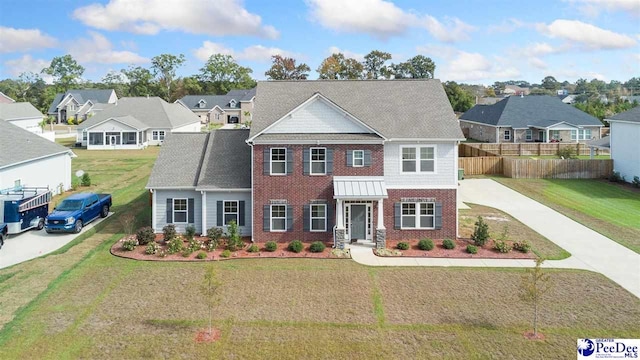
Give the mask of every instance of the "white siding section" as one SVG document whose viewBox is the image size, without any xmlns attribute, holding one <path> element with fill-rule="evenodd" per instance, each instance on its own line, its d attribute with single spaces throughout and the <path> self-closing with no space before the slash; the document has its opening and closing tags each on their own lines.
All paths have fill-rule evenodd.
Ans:
<svg viewBox="0 0 640 360">
<path fill-rule="evenodd" d="M 166 204 L 168 198 L 187 198 L 185 199 L 194 198 L 194 224 L 197 233 L 201 233 L 202 229 L 201 204 L 202 204 L 201 193 L 193 190 L 154 190 L 156 193 L 156 203 L 154 204 L 156 211 L 156 225 L 155 232 L 162 232 L 163 227 L 167 225 Z M 185 231 L 186 224 L 175 224 L 177 232 L 184 233 Z"/>
<path fill-rule="evenodd" d="M 283 119 L 272 128 L 264 133 L 372 133 L 368 129 L 355 121 L 334 106 L 319 98 L 316 99 L 306 104 L 289 116 Z"/>
<path fill-rule="evenodd" d="M 245 226 L 239 227 L 242 236 L 251 236 L 252 232 L 252 218 L 251 195 L 251 191 L 245 192 L 207 192 L 206 199 L 207 205 L 206 203 L 207 212 L 206 216 L 207 228 L 217 227 L 217 201 L 232 200 L 245 201 Z M 223 226 L 224 230 L 226 231 L 226 226 Z"/>
<path fill-rule="evenodd" d="M 385 182 L 388 188 L 429 188 L 450 187 L 456 185 L 455 169 L 457 160 L 455 150 L 456 143 L 452 142 L 426 142 L 422 143 L 400 142 L 386 142 L 384 146 L 384 176 Z M 401 173 L 401 147 L 405 146 L 436 146 L 436 156 L 435 173 Z"/>
<path fill-rule="evenodd" d="M 56 194 L 71 188 L 71 156 L 65 153 L 5 168 L 0 169 L 0 189 L 8 188 L 14 186 L 16 180 L 20 180 L 23 186 L 42 187 L 48 187 Z"/>
<path fill-rule="evenodd" d="M 133 128 L 120 122 L 109 120 L 103 123 L 89 129 L 87 131 L 94 132 L 106 132 L 133 131 L 137 130 Z"/>
<path fill-rule="evenodd" d="M 640 124 L 636 124 L 615 122 L 611 122 L 611 133 L 610 137 L 611 149 L 611 156 L 614 161 L 614 170 L 618 172 L 625 177 L 627 182 L 631 182 L 634 176 L 640 176 L 640 142 L 637 140 L 640 139 Z"/>
<path fill-rule="evenodd" d="M 22 128 L 27 130 L 33 133 L 40 134 L 42 133 L 42 128 L 40 127 L 40 123 L 42 120 L 41 116 L 40 118 L 35 118 L 15 120 L 8 120 L 8 122 Z"/>
<path fill-rule="evenodd" d="M 201 125 L 200 121 L 196 121 L 196 122 L 172 129 L 171 132 L 200 132 L 201 130 L 202 125 Z"/>
</svg>

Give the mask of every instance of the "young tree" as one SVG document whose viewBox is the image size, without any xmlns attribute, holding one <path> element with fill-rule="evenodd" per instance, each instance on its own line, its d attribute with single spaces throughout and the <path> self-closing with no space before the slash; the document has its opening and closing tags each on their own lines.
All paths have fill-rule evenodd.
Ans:
<svg viewBox="0 0 640 360">
<path fill-rule="evenodd" d="M 335 53 L 324 59 L 316 71 L 319 73 L 319 79 L 361 79 L 363 75 L 363 67 L 361 63 L 352 58 L 347 58 L 341 53 Z"/>
<path fill-rule="evenodd" d="M 182 53 L 177 56 L 171 54 L 162 54 L 151 58 L 153 75 L 157 77 L 159 82 L 166 91 L 165 101 L 172 101 L 172 96 L 171 87 L 176 75 L 176 70 L 184 64 L 185 60 L 185 56 Z"/>
<path fill-rule="evenodd" d="M 81 78 L 85 69 L 75 61 L 71 55 L 68 54 L 60 57 L 54 57 L 51 62 L 49 67 L 43 69 L 42 73 L 50 75 L 54 78 L 54 84 L 56 85 L 58 92 L 65 92 L 70 89 L 73 85 L 77 84 Z"/>
<path fill-rule="evenodd" d="M 550 91 L 554 91 L 560 89 L 560 83 L 552 76 L 546 76 L 542 81 L 541 86 L 545 89 Z"/>
<path fill-rule="evenodd" d="M 368 79 L 377 79 L 381 76 L 388 75 L 389 70 L 385 65 L 386 62 L 392 58 L 391 53 L 384 52 L 377 50 L 372 50 L 369 54 L 365 55 L 363 65 L 367 80 Z"/>
<path fill-rule="evenodd" d="M 231 55 L 215 54 L 209 57 L 203 68 L 200 69 L 200 73 L 197 78 L 203 83 L 203 86 L 207 92 L 213 92 L 217 94 L 225 94 L 232 89 L 250 89 L 256 85 L 255 80 L 252 79 L 250 75 L 253 71 L 251 68 L 240 66 Z"/>
<path fill-rule="evenodd" d="M 272 58 L 272 66 L 268 71 L 264 72 L 268 79 L 273 80 L 306 80 L 309 74 L 310 68 L 307 64 L 303 63 L 296 65 L 296 60 L 292 58 L 284 57 L 280 55 L 274 55 Z"/>
<path fill-rule="evenodd" d="M 396 79 L 405 78 L 411 78 L 416 79 L 420 78 L 429 79 L 434 78 L 434 74 L 436 66 L 432 59 L 421 55 L 417 55 L 397 65 L 391 65 Z"/>
<path fill-rule="evenodd" d="M 445 91 L 454 111 L 460 112 L 464 112 L 470 109 L 475 104 L 475 99 L 473 95 L 459 86 L 456 82 L 452 81 L 448 81 L 443 84 Z"/>
<path fill-rule="evenodd" d="M 209 309 L 209 334 L 211 335 L 213 330 L 212 328 L 213 308 L 218 304 L 219 300 L 219 295 L 218 293 L 221 286 L 220 282 L 217 278 L 217 274 L 213 265 L 209 265 L 205 270 L 203 281 L 200 288 L 202 294 Z"/>
<path fill-rule="evenodd" d="M 526 272 L 521 279 L 521 288 L 520 299 L 533 305 L 534 315 L 533 319 L 534 337 L 537 337 L 539 306 L 545 294 L 552 288 L 551 277 L 542 270 L 541 266 L 544 261 L 542 258 L 537 258 L 535 267 L 526 270 Z"/>
</svg>

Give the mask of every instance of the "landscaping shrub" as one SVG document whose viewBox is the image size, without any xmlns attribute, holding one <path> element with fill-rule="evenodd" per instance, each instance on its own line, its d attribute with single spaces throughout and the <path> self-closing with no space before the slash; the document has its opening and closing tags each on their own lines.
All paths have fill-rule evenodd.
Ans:
<svg viewBox="0 0 640 360">
<path fill-rule="evenodd" d="M 632 183 L 635 187 L 640 187 L 640 177 L 638 176 L 634 176 Z"/>
<path fill-rule="evenodd" d="M 513 244 L 513 249 L 524 253 L 528 253 L 531 249 L 531 244 L 526 240 L 521 240 L 523 241 L 515 242 Z"/>
<path fill-rule="evenodd" d="M 177 235 L 175 227 L 175 225 L 171 224 L 170 224 L 163 227 L 163 231 L 164 241 L 167 242 L 168 242 L 176 237 Z"/>
<path fill-rule="evenodd" d="M 81 179 L 81 185 L 87 187 L 91 185 L 91 179 L 89 174 L 85 172 L 82 176 Z"/>
<path fill-rule="evenodd" d="M 227 249 L 223 251 L 220 256 L 224 258 L 227 258 L 231 256 L 231 251 Z"/>
<path fill-rule="evenodd" d="M 304 248 L 304 247 L 303 243 L 299 240 L 295 240 L 288 244 L 288 250 L 296 253 L 300 253 Z"/>
<path fill-rule="evenodd" d="M 570 146 L 568 147 L 563 147 L 558 149 L 556 153 L 556 156 L 561 159 L 575 159 L 577 158 L 576 149 Z"/>
<path fill-rule="evenodd" d="M 428 251 L 433 249 L 434 247 L 434 245 L 433 240 L 426 238 L 425 239 L 421 239 L 418 243 L 418 248 L 421 250 Z"/>
<path fill-rule="evenodd" d="M 456 246 L 454 241 L 450 239 L 446 239 L 444 240 L 443 241 L 443 247 L 446 249 L 454 249 L 455 247 Z"/>
<path fill-rule="evenodd" d="M 236 251 L 244 247 L 244 243 L 241 238 L 239 232 L 238 226 L 235 221 L 231 221 L 228 225 L 227 230 L 228 234 L 227 241 L 227 249 L 231 251 Z"/>
<path fill-rule="evenodd" d="M 137 241 L 135 240 L 127 240 L 122 243 L 122 248 L 127 251 L 133 251 L 135 248 L 137 244 Z"/>
<path fill-rule="evenodd" d="M 269 241 L 265 243 L 265 250 L 269 252 L 273 252 L 277 250 L 277 243 L 274 241 Z"/>
<path fill-rule="evenodd" d="M 202 241 L 201 241 L 193 238 L 188 241 L 188 249 L 190 252 L 194 252 L 202 249 L 203 247 L 204 249 L 204 245 Z"/>
<path fill-rule="evenodd" d="M 309 250 L 314 253 L 320 253 L 324 251 L 326 247 L 324 243 L 320 241 L 315 241 L 310 245 L 310 249 Z"/>
<path fill-rule="evenodd" d="M 477 254 L 478 250 L 477 246 L 471 245 L 467 245 L 466 250 L 468 253 L 473 254 Z"/>
<path fill-rule="evenodd" d="M 619 172 L 614 171 L 609 177 L 609 181 L 612 182 L 619 182 L 623 181 L 623 178 Z"/>
<path fill-rule="evenodd" d="M 155 238 L 154 230 L 150 227 L 143 227 L 136 232 L 136 237 L 140 245 L 146 245 L 152 242 L 154 242 Z"/>
<path fill-rule="evenodd" d="M 405 242 L 400 242 L 397 244 L 397 248 L 400 250 L 408 250 L 410 247 L 409 243 Z"/>
<path fill-rule="evenodd" d="M 488 224 L 486 224 L 481 216 L 477 216 L 479 217 L 474 225 L 474 231 L 471 237 L 474 242 L 475 246 L 483 246 L 489 238 L 489 229 Z"/>
<path fill-rule="evenodd" d="M 184 247 L 182 252 L 182 256 L 185 257 L 189 257 L 192 253 L 192 252 L 188 247 Z"/>
<path fill-rule="evenodd" d="M 196 229 L 194 225 L 192 224 L 190 224 L 185 227 L 185 235 L 188 241 L 194 238 L 196 231 Z"/>
<path fill-rule="evenodd" d="M 494 249 L 500 252 L 501 253 L 508 253 L 512 250 L 512 246 L 510 244 L 503 240 L 498 240 L 494 241 Z"/>
<path fill-rule="evenodd" d="M 246 250 L 251 253 L 255 253 L 259 252 L 259 247 L 255 244 L 253 244 Z"/>
<path fill-rule="evenodd" d="M 156 242 L 154 241 L 148 243 L 145 249 L 145 254 L 149 255 L 153 255 L 157 253 L 159 251 L 159 247 L 158 244 L 154 243 Z"/>
<path fill-rule="evenodd" d="M 160 249 L 157 253 L 158 257 L 166 257 L 167 255 L 167 254 L 166 250 L 162 249 Z"/>
<path fill-rule="evenodd" d="M 167 252 L 170 254 L 174 254 L 182 251 L 184 248 L 183 242 L 181 238 L 177 237 L 174 236 L 167 244 Z"/>
<path fill-rule="evenodd" d="M 196 256 L 197 259 L 205 259 L 207 258 L 207 254 L 204 252 L 199 252 Z"/>
</svg>

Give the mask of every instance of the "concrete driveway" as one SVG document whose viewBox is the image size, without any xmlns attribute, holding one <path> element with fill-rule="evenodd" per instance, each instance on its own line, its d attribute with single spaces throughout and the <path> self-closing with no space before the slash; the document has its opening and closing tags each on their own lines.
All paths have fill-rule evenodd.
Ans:
<svg viewBox="0 0 640 360">
<path fill-rule="evenodd" d="M 553 263 L 557 263 L 560 268 L 572 263 L 574 268 L 588 269 L 600 273 L 612 280 L 638 297 L 640 297 L 640 255 L 604 236 L 545 206 L 509 188 L 489 179 L 467 179 L 460 182 L 459 196 L 463 202 L 472 203 L 493 207 L 504 211 L 563 248 L 573 255 L 567 260 L 545 262 L 546 266 L 553 267 Z"/>
<path fill-rule="evenodd" d="M 11 235 L 5 240 L 4 245 L 0 250 L 0 269 L 32 259 L 52 252 L 64 246 L 80 234 L 67 234 L 62 233 L 54 234 L 48 234 L 43 230 L 38 231 L 34 229 L 20 234 Z M 102 218 L 98 218 L 82 229 L 81 234 L 85 232 L 103 220 Z M 109 216 L 113 215 L 110 212 Z"/>
</svg>

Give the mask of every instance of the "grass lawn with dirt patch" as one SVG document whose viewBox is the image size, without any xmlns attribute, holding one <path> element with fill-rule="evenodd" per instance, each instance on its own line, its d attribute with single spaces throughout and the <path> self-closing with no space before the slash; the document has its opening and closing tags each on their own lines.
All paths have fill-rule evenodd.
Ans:
<svg viewBox="0 0 640 360">
<path fill-rule="evenodd" d="M 547 179 L 516 179 L 497 177 L 491 177 L 495 180 L 561 213 L 640 254 L 640 190 L 624 185 L 612 183 L 601 180 L 569 180 Z"/>
</svg>

